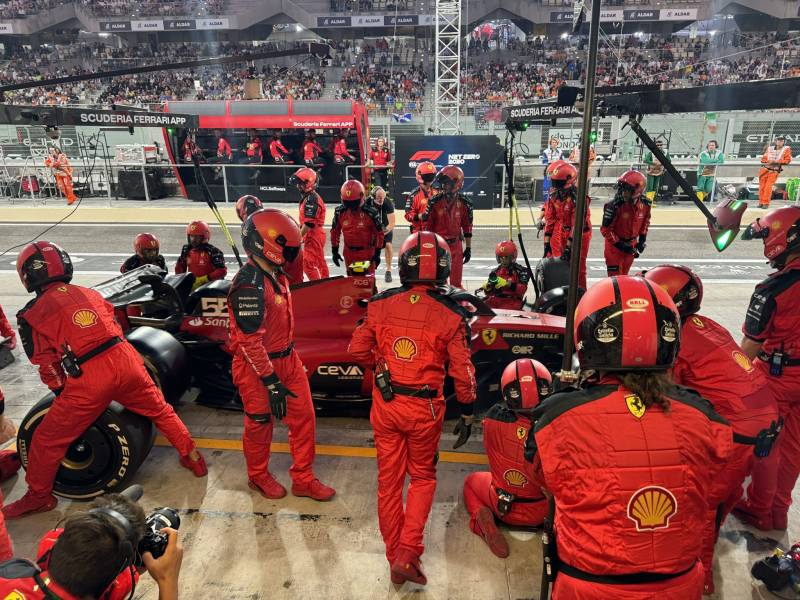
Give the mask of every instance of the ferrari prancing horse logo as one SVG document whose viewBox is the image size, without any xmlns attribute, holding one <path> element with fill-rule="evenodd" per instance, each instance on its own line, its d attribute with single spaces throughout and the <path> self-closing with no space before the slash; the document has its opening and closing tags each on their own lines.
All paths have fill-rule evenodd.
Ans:
<svg viewBox="0 0 800 600">
<path fill-rule="evenodd" d="M 409 298 L 411 304 L 415 304 L 420 300 L 420 296 L 417 294 L 411 294 Z"/>
<path fill-rule="evenodd" d="M 486 346 L 491 346 L 495 341 L 497 337 L 497 329 L 484 329 L 481 333 L 482 340 Z"/>
<path fill-rule="evenodd" d="M 640 420 L 646 411 L 646 407 L 638 395 L 633 394 L 625 396 L 625 401 L 629 411 L 637 418 Z"/>
<path fill-rule="evenodd" d="M 516 431 L 516 434 L 519 440 L 523 440 L 526 436 L 528 430 L 523 427 L 518 427 Z"/>
</svg>

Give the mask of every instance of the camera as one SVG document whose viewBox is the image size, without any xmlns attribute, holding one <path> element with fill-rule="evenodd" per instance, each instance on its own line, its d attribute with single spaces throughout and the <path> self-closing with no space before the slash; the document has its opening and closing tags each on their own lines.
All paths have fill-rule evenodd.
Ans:
<svg viewBox="0 0 800 600">
<path fill-rule="evenodd" d="M 145 526 L 145 534 L 138 543 L 137 562 L 137 566 L 141 566 L 141 556 L 146 552 L 150 552 L 155 559 L 161 557 L 165 552 L 168 542 L 168 534 L 160 530 L 168 527 L 177 530 L 180 528 L 180 517 L 176 510 L 168 507 L 163 507 L 156 509 L 146 517 Z"/>
<path fill-rule="evenodd" d="M 764 583 L 769 591 L 778 591 L 788 587 L 796 593 L 800 593 L 800 543 L 795 543 L 787 553 L 780 549 L 776 549 L 772 555 L 755 563 L 751 569 L 751 575 L 756 579 Z"/>
</svg>

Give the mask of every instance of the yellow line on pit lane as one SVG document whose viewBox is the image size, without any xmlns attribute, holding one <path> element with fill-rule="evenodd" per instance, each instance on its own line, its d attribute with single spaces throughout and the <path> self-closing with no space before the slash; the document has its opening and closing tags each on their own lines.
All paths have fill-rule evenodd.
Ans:
<svg viewBox="0 0 800 600">
<path fill-rule="evenodd" d="M 376 452 L 374 448 L 362 447 L 316 444 L 316 451 L 317 455 L 362 458 L 376 458 Z M 441 451 L 439 455 L 439 461 L 449 463 L 485 465 L 488 461 L 486 455 L 474 453 Z M 242 440 L 205 438 L 195 438 L 195 442 L 198 448 L 203 449 L 215 450 L 242 451 Z M 272 442 L 270 451 L 280 453 L 290 453 L 288 443 Z M 170 446 L 169 441 L 158 435 L 155 444 L 159 446 Z"/>
</svg>

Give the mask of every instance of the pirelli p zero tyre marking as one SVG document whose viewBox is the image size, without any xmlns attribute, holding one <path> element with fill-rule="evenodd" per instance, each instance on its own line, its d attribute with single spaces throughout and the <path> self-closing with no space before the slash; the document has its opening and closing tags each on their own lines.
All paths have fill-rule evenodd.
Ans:
<svg viewBox="0 0 800 600">
<path fill-rule="evenodd" d="M 131 480 L 149 453 L 154 440 L 154 429 L 149 420 L 126 410 L 117 403 L 112 403 L 106 411 L 80 436 L 70 445 L 57 473 L 54 488 L 54 494 L 71 499 L 89 499 L 121 487 Z M 27 469 L 29 461 L 31 444 L 35 431 L 47 414 L 54 399 L 53 395 L 48 395 L 35 405 L 22 421 L 18 434 L 18 447 L 22 464 Z"/>
</svg>

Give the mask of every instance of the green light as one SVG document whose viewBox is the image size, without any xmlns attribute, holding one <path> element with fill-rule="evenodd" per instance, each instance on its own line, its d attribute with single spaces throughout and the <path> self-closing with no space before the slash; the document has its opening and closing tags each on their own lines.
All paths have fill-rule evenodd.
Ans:
<svg viewBox="0 0 800 600">
<path fill-rule="evenodd" d="M 174 129 L 170 128 L 166 129 L 171 136 L 174 132 Z"/>
<path fill-rule="evenodd" d="M 591 131 L 589 137 L 590 143 L 595 143 L 597 139 L 598 136 L 597 131 Z"/>
<path fill-rule="evenodd" d="M 742 204 L 741 201 L 736 201 L 731 204 L 730 208 L 735 211 L 738 207 Z"/>
<path fill-rule="evenodd" d="M 715 244 L 720 252 L 727 247 L 732 241 L 733 235 L 733 230 L 726 230 L 719 236 L 715 240 Z"/>
</svg>

